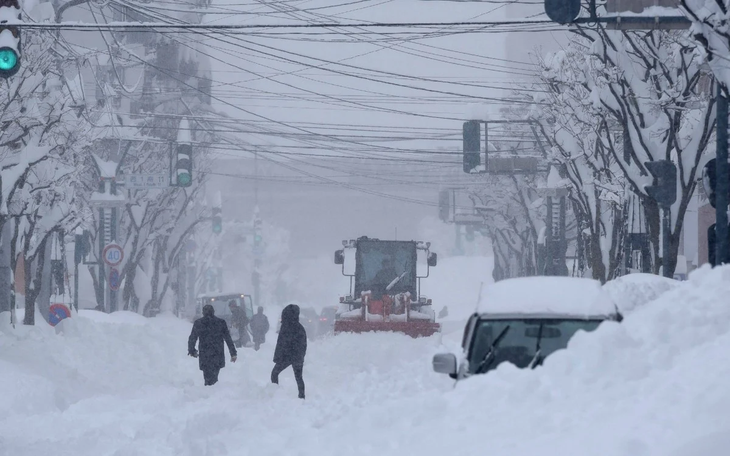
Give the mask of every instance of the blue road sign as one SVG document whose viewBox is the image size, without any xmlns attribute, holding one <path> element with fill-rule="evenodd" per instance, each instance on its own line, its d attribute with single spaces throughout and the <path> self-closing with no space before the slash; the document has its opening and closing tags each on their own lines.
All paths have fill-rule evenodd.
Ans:
<svg viewBox="0 0 730 456">
<path fill-rule="evenodd" d="M 51 304 L 49 311 L 49 323 L 51 326 L 55 326 L 63 319 L 71 317 L 71 311 L 66 305 L 62 304 Z"/>
<path fill-rule="evenodd" d="M 120 286 L 121 282 L 121 279 L 119 271 L 115 268 L 111 268 L 108 280 L 110 289 L 114 291 L 118 290 Z"/>
</svg>

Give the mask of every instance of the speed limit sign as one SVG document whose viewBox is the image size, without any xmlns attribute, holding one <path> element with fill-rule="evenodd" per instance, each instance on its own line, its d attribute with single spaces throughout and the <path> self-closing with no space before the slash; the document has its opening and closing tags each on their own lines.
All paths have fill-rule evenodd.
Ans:
<svg viewBox="0 0 730 456">
<path fill-rule="evenodd" d="M 104 249 L 102 253 L 103 260 L 107 265 L 111 266 L 115 266 L 119 265 L 122 261 L 124 257 L 124 253 L 122 247 L 117 244 L 108 244 Z"/>
</svg>

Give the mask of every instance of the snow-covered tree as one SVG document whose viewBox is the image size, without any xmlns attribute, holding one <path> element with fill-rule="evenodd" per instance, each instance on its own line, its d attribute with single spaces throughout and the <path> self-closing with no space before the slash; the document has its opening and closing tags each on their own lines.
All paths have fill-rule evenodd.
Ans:
<svg viewBox="0 0 730 456">
<path fill-rule="evenodd" d="M 565 50 L 541 60 L 540 86 L 546 91 L 535 98 L 536 104 L 533 113 L 550 147 L 549 158 L 561 168 L 564 179 L 554 184 L 559 187 L 567 187 L 579 229 L 578 242 L 582 243 L 585 261 L 592 278 L 605 282 L 618 274 L 621 261 L 624 229 L 623 210 L 625 203 L 625 180 L 617 159 L 616 149 L 622 150 L 622 143 L 618 145 L 610 125 L 616 124 L 606 113 L 596 109 L 591 99 L 592 92 L 584 68 L 587 48 L 583 40 L 573 40 Z"/>
<path fill-rule="evenodd" d="M 485 179 L 480 178 L 481 182 L 470 187 L 469 193 L 477 212 L 484 217 L 486 228 L 492 241 L 494 256 L 494 269 L 493 273 L 495 280 L 507 278 L 537 275 L 540 262 L 538 257 L 540 249 L 538 245 L 539 235 L 544 225 L 545 210 L 543 200 L 538 194 L 538 188 L 544 184 L 544 178 L 539 175 L 487 175 Z"/>
<path fill-rule="evenodd" d="M 25 324 L 34 324 L 35 298 L 39 292 L 40 274 L 44 260 L 43 251 L 51 233 L 62 231 L 76 221 L 77 208 L 74 191 L 81 151 L 91 138 L 88 123 L 84 116 L 84 102 L 80 79 L 66 76 L 59 54 L 48 52 L 53 42 L 53 33 L 39 31 L 25 36 L 23 46 L 23 64 L 18 74 L 0 86 L 0 123 L 3 127 L 0 133 L 0 176 L 2 180 L 0 200 L 0 223 L 12 223 L 11 269 L 16 270 L 20 258 L 24 261 L 26 306 Z"/>
<path fill-rule="evenodd" d="M 704 71 L 696 43 L 681 32 L 659 30 L 642 32 L 611 31 L 600 28 L 594 30 L 580 30 L 582 51 L 564 52 L 550 61 L 551 82 L 570 95 L 558 96 L 572 112 L 582 102 L 581 110 L 593 109 L 594 118 L 585 120 L 594 124 L 599 137 L 595 145 L 587 144 L 610 152 L 614 160 L 605 163 L 605 176 L 613 175 L 617 165 L 621 170 L 628 190 L 640 196 L 654 250 L 656 272 L 665 263 L 670 272 L 674 270 L 685 213 L 696 185 L 700 160 L 710 144 L 714 121 L 714 104 L 710 89 L 712 78 Z M 646 194 L 645 188 L 652 181 L 644 163 L 658 160 L 670 160 L 678 166 L 678 199 L 672 207 L 671 242 L 668 258 L 659 257 L 660 233 L 660 211 L 657 203 Z M 615 147 L 616 130 L 626 135 L 626 148 Z M 618 187 L 612 186 L 609 191 L 615 193 Z"/>
<path fill-rule="evenodd" d="M 680 4 L 688 16 L 693 22 L 690 32 L 698 41 L 706 53 L 706 57 L 715 77 L 722 84 L 725 97 L 730 96 L 730 0 L 680 0 Z"/>
</svg>

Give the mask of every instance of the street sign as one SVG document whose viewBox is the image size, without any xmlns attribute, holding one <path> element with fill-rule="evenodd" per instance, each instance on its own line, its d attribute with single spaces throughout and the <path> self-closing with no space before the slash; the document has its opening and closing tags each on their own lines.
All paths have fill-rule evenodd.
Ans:
<svg viewBox="0 0 730 456">
<path fill-rule="evenodd" d="M 111 268 L 109 274 L 108 280 L 109 286 L 112 291 L 117 291 L 119 288 L 121 283 L 121 279 L 119 271 L 115 268 Z"/>
<path fill-rule="evenodd" d="M 170 186 L 170 177 L 163 173 L 159 174 L 132 174 L 126 175 L 124 184 L 127 189 L 145 189 L 166 188 Z"/>
<path fill-rule="evenodd" d="M 124 257 L 124 253 L 122 247 L 117 244 L 108 244 L 104 249 L 102 253 L 102 257 L 104 262 L 110 266 L 115 266 L 119 265 L 122 261 Z"/>
<path fill-rule="evenodd" d="M 51 326 L 55 326 L 63 319 L 71 317 L 71 311 L 66 305 L 57 303 L 51 305 L 49 309 L 49 323 Z"/>
<path fill-rule="evenodd" d="M 455 224 L 460 225 L 484 225 L 484 217 L 480 215 L 476 214 L 462 213 L 455 213 L 453 219 Z"/>
</svg>

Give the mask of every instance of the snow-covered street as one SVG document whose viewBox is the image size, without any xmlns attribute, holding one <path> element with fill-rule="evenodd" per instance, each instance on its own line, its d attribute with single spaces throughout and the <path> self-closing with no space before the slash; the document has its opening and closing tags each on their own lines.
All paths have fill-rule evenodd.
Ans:
<svg viewBox="0 0 730 456">
<path fill-rule="evenodd" d="M 307 401 L 298 401 L 291 369 L 283 372 L 280 387 L 268 384 L 275 334 L 271 334 L 261 351 L 243 350 L 236 365 L 227 364 L 217 385 L 205 388 L 195 360 L 184 355 L 190 323 L 165 314 L 149 320 L 124 311 L 110 315 L 88 310 L 63 322 L 61 334 L 46 326 L 2 328 L 0 358 L 0 438 L 2 455 L 270 455 L 475 454 L 512 455 L 685 456 L 683 445 L 711 447 L 702 456 L 724 455 L 730 430 L 727 350 L 730 345 L 730 310 L 726 298 L 730 290 L 730 268 L 698 270 L 688 281 L 629 313 L 623 323 L 604 323 L 594 334 L 578 333 L 567 350 L 554 354 L 538 370 L 519 370 L 505 363 L 492 373 L 468 379 L 454 387 L 453 381 L 430 371 L 432 354 L 458 347 L 460 332 L 416 340 L 394 334 L 339 335 L 310 343 L 305 370 Z"/>
<path fill-rule="evenodd" d="M 728 123 L 730 119 L 730 0 L 112 0 L 21 0 L 0 2 L 0 402 L 0 456 L 726 456 L 730 454 L 730 171 Z"/>
</svg>

